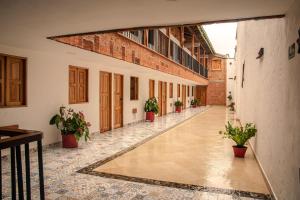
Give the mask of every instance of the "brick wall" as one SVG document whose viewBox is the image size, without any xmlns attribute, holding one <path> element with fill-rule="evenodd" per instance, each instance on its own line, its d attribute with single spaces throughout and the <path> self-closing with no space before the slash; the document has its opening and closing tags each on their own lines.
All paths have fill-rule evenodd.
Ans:
<svg viewBox="0 0 300 200">
<path fill-rule="evenodd" d="M 117 33 L 106 33 L 104 34 L 98 34 L 78 36 L 74 36 L 55 38 L 54 40 L 80 48 L 119 59 L 132 63 L 138 64 L 142 66 L 187 79 L 192 80 L 202 85 L 208 85 L 208 80 L 181 65 L 176 63 L 165 57 L 153 51 L 142 45 L 138 44 L 123 36 Z"/>
<path fill-rule="evenodd" d="M 207 89 L 207 104 L 212 105 L 226 105 L 226 59 L 223 58 L 213 57 L 210 59 L 208 59 L 208 75 L 209 83 Z"/>
</svg>

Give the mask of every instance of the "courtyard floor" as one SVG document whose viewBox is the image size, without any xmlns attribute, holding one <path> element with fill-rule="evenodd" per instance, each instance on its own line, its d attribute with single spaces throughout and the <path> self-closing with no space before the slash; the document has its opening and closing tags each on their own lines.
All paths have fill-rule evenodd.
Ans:
<svg viewBox="0 0 300 200">
<path fill-rule="evenodd" d="M 232 154 L 231 142 L 224 139 L 218 134 L 218 130 L 223 129 L 226 121 L 231 119 L 232 115 L 228 114 L 225 107 L 204 107 L 193 109 L 188 109 L 179 114 L 173 113 L 156 119 L 154 123 L 143 122 L 135 124 L 101 134 L 97 133 L 86 143 L 81 143 L 79 149 L 63 149 L 59 146 L 49 147 L 44 150 L 44 162 L 46 199 L 52 200 L 57 199 L 79 200 L 84 199 L 137 199 L 215 199 L 219 200 L 240 199 L 246 200 L 259 199 L 269 199 L 268 190 L 251 149 L 248 149 L 245 159 L 234 158 Z M 32 152 L 31 158 L 32 174 L 32 189 L 33 199 L 38 199 L 39 192 L 36 153 Z M 3 179 L 4 199 L 10 199 L 10 180 L 9 159 L 3 158 Z"/>
</svg>

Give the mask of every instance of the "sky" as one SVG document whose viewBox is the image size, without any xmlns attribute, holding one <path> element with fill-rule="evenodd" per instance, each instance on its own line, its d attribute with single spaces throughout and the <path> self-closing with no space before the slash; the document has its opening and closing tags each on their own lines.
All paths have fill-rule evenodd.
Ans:
<svg viewBox="0 0 300 200">
<path fill-rule="evenodd" d="M 229 54 L 230 57 L 233 58 L 235 53 L 235 49 L 236 41 L 235 36 L 236 38 L 236 31 L 237 23 L 224 23 L 220 24 L 216 24 L 206 25 L 203 26 L 214 48 L 216 53 L 222 54 L 224 55 Z"/>
</svg>

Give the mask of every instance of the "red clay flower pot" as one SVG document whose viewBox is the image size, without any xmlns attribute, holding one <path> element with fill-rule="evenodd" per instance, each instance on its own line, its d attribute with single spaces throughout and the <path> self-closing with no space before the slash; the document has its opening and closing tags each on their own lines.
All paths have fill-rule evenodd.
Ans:
<svg viewBox="0 0 300 200">
<path fill-rule="evenodd" d="M 78 143 L 74 135 L 75 134 L 65 134 L 67 135 L 62 135 L 62 140 L 63 148 L 76 148 L 78 147 Z"/>
<path fill-rule="evenodd" d="M 146 112 L 146 121 L 148 121 L 153 122 L 155 118 L 155 113 L 153 112 Z"/>
<path fill-rule="evenodd" d="M 247 148 L 248 147 L 244 147 L 232 146 L 233 148 L 234 153 L 235 157 L 237 157 L 244 158 Z"/>
<path fill-rule="evenodd" d="M 181 106 L 177 107 L 176 107 L 175 111 L 179 113 L 181 112 Z"/>
<path fill-rule="evenodd" d="M 196 105 L 192 105 L 193 108 L 196 108 L 198 106 Z"/>
</svg>

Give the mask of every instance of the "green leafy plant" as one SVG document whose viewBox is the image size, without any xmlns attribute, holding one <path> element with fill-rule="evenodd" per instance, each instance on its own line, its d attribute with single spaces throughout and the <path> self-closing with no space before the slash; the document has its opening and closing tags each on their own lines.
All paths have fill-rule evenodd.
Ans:
<svg viewBox="0 0 300 200">
<path fill-rule="evenodd" d="M 155 97 L 153 98 L 148 99 L 145 103 L 144 110 L 146 112 L 154 112 L 156 115 L 159 111 L 159 109 L 157 100 Z"/>
<path fill-rule="evenodd" d="M 78 142 L 82 136 L 84 138 L 86 142 L 89 138 L 89 129 L 88 127 L 92 125 L 88 122 L 86 122 L 84 114 L 81 112 L 76 112 L 72 109 L 71 108 L 67 109 L 66 107 L 62 106 L 59 109 L 59 114 L 55 114 L 51 119 L 49 123 L 51 124 L 49 125 L 56 125 L 56 127 L 60 130 L 62 135 L 73 134 L 74 134 L 75 137 Z"/>
<path fill-rule="evenodd" d="M 219 134 L 223 135 L 224 138 L 228 138 L 233 140 L 236 143 L 237 147 L 244 147 L 245 143 L 252 137 L 254 137 L 257 131 L 257 130 L 254 124 L 250 123 L 246 123 L 245 127 L 241 126 L 242 127 L 235 126 L 237 127 L 233 127 L 231 123 L 229 121 L 227 125 L 225 125 L 225 132 L 221 131 L 219 131 Z"/>
<path fill-rule="evenodd" d="M 191 99 L 191 105 L 194 106 L 192 105 L 197 105 L 201 102 L 197 99 L 193 99 L 192 101 Z"/>
<path fill-rule="evenodd" d="M 180 100 L 176 100 L 178 101 L 175 101 L 174 105 L 176 106 L 174 107 L 179 107 L 183 105 L 183 104 Z"/>
</svg>

